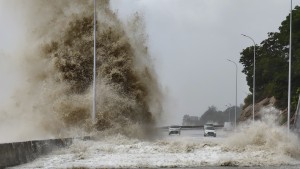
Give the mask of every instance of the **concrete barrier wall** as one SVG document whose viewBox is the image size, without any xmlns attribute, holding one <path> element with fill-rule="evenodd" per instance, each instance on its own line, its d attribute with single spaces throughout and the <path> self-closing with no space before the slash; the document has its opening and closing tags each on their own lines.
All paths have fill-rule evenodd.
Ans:
<svg viewBox="0 0 300 169">
<path fill-rule="evenodd" d="M 20 142 L 10 143 L 0 144 L 0 169 L 2 169 L 6 167 L 20 165 L 31 161 L 38 157 L 38 156 L 46 154 L 54 150 L 59 148 L 68 146 L 72 144 L 73 140 L 72 138 L 64 138 L 66 139 L 62 139 L 40 140 L 34 141 Z"/>
</svg>

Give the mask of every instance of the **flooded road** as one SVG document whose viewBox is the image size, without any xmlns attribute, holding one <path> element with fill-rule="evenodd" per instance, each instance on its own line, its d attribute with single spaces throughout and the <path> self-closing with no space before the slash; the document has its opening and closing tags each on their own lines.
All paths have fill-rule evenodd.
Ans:
<svg viewBox="0 0 300 169">
<path fill-rule="evenodd" d="M 73 143 L 69 148 L 56 151 L 51 154 L 41 157 L 30 163 L 12 168 L 60 168 L 149 168 L 205 168 L 209 169 L 230 168 L 242 168 L 252 166 L 253 168 L 266 169 L 280 169 L 282 168 L 295 169 L 300 167 L 300 161 L 284 153 L 280 153 L 276 151 L 272 151 L 261 146 L 240 147 L 231 145 L 228 141 L 232 133 L 228 133 L 221 130 L 217 130 L 217 137 L 203 137 L 203 130 L 182 130 L 181 135 L 173 135 L 169 136 L 167 130 L 163 130 L 159 132 L 159 136 L 155 139 L 151 141 L 140 140 L 136 139 L 131 139 L 121 135 L 110 136 L 97 140 L 90 140 L 86 141 L 78 140 Z"/>
</svg>

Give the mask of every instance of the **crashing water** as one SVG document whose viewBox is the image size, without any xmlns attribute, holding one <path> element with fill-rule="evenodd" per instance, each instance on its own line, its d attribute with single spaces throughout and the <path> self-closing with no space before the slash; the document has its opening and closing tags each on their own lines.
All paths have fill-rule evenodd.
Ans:
<svg viewBox="0 0 300 169">
<path fill-rule="evenodd" d="M 88 168 L 179 168 L 207 166 L 238 166 L 249 167 L 258 166 L 262 167 L 273 166 L 280 166 L 284 168 L 298 168 L 300 165 L 300 144 L 298 136 L 294 133 L 287 134 L 286 127 L 279 126 L 274 115 L 270 115 L 268 111 L 261 113 L 265 114 L 262 119 L 254 122 L 251 121 L 238 125 L 237 130 L 229 132 L 221 129 L 217 129 L 217 137 L 203 137 L 203 130 L 196 129 L 192 130 L 182 130 L 180 136 L 176 135 L 169 136 L 167 130 L 160 130 L 157 137 L 151 141 L 128 137 L 120 134 L 114 135 L 104 132 L 101 133 L 92 140 L 85 141 L 77 140 L 68 148 L 56 151 L 49 155 L 44 156 L 31 163 L 19 166 L 17 168 L 75 168 L 77 167 Z"/>
<path fill-rule="evenodd" d="M 277 125 L 272 117 L 268 117 L 254 123 L 241 124 L 235 133 L 223 133 L 219 130 L 217 138 L 203 138 L 203 131 L 199 130 L 187 131 L 182 131 L 183 135 L 178 137 L 163 136 L 149 140 L 143 139 L 148 133 L 146 129 L 154 124 L 162 110 L 161 105 L 162 97 L 152 64 L 151 58 L 147 50 L 147 40 L 144 35 L 144 27 L 142 18 L 137 14 L 126 24 L 122 24 L 117 17 L 109 8 L 109 2 L 104 0 L 99 1 L 97 8 L 97 66 L 97 121 L 96 125 L 92 125 L 91 120 L 93 47 L 93 1 L 71 0 L 29 0 L 25 2 L 20 0 L 7 1 L 7 7 L 19 11 L 27 22 L 27 28 L 26 43 L 15 53 L 22 61 L 19 65 L 22 69 L 27 81 L 21 84 L 20 90 L 15 94 L 14 101 L 9 108 L 0 112 L 0 122 L 1 142 L 63 137 L 93 134 L 95 140 L 85 141 L 77 140 L 69 148 L 56 151 L 51 154 L 39 158 L 31 163 L 20 166 L 16 168 L 61 168 L 84 167 L 88 168 L 105 167 L 141 168 L 146 167 L 185 167 L 210 166 L 258 166 L 281 165 L 299 165 L 300 151 L 298 138 L 293 134 L 287 136 L 286 129 Z"/>
<path fill-rule="evenodd" d="M 92 96 L 93 65 L 93 1 L 71 0 L 29 0 L 25 2 L 20 0 L 13 0 L 5 3 L 7 7 L 19 11 L 26 22 L 26 41 L 16 54 L 22 62 L 23 72 L 26 80 L 15 95 L 10 107 L 0 111 L 0 133 L 10 130 L 11 134 L 3 134 L 0 141 L 5 142 L 47 138 L 66 137 L 84 135 L 103 130 L 114 130 L 114 133 L 120 133 L 132 137 L 145 137 L 145 132 L 154 125 L 162 110 L 161 101 L 162 97 L 153 67 L 152 59 L 147 50 L 147 40 L 144 34 L 144 24 L 142 18 L 137 14 L 133 16 L 128 23 L 124 24 L 120 22 L 116 15 L 109 7 L 109 1 L 105 0 L 97 1 L 97 33 L 96 37 L 97 69 L 96 123 L 94 125 L 91 120 Z M 9 124 L 13 124 L 18 127 L 11 128 Z"/>
<path fill-rule="evenodd" d="M 276 126 L 272 120 L 262 120 L 240 126 L 236 132 L 225 132 L 221 129 L 217 131 L 217 137 L 204 138 L 202 130 L 183 130 L 180 136 L 168 136 L 168 131 L 159 131 L 161 136 L 151 141 L 129 138 L 123 135 L 109 135 L 102 133 L 94 140 L 85 141 L 77 140 L 69 148 L 57 151 L 49 155 L 44 156 L 31 163 L 19 166 L 19 168 L 74 168 L 78 167 L 87 168 L 166 168 L 179 167 L 183 168 L 205 166 L 285 166 L 287 169 L 290 166 L 300 166 L 300 149 L 298 137 L 292 133 L 287 136 L 285 127 Z"/>
</svg>

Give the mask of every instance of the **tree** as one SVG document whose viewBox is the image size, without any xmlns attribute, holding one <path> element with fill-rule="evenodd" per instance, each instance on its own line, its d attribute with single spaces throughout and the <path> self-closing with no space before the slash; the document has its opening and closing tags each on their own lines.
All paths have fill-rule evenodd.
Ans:
<svg viewBox="0 0 300 169">
<path fill-rule="evenodd" d="M 255 80 L 256 84 L 256 89 L 255 94 L 256 102 L 265 98 L 274 96 L 277 100 L 276 107 L 283 109 L 287 107 L 287 103 L 288 79 L 288 63 L 289 41 L 289 16 L 288 15 L 279 28 L 279 32 L 272 32 L 268 33 L 268 38 L 260 43 L 260 45 L 256 46 L 256 75 Z M 292 80 L 291 89 L 292 101 L 293 103 L 298 101 L 298 97 L 297 90 L 300 89 L 300 7 L 297 5 L 293 11 L 292 44 L 292 69 L 291 82 Z M 245 68 L 241 71 L 246 74 L 246 78 L 249 89 L 252 94 L 248 96 L 245 100 L 245 106 L 252 104 L 251 96 L 252 99 L 253 91 L 253 46 L 245 48 L 241 53 L 240 62 Z M 295 110 L 295 104 L 292 104 L 292 110 Z"/>
</svg>

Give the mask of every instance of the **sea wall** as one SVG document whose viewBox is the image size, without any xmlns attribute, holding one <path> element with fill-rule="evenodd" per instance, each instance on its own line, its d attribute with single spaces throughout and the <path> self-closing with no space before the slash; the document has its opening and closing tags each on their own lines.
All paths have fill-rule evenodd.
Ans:
<svg viewBox="0 0 300 169">
<path fill-rule="evenodd" d="M 66 147 L 72 144 L 73 140 L 73 138 L 65 138 L 63 139 L 38 140 L 34 141 L 19 142 L 0 144 L 0 169 L 2 169 L 6 167 L 19 165 L 22 164 L 29 162 L 41 155 L 44 155 L 54 150 L 59 148 Z"/>
</svg>

